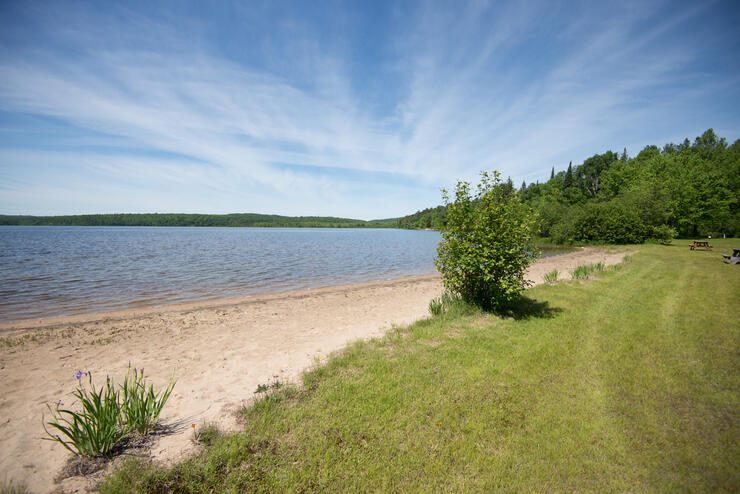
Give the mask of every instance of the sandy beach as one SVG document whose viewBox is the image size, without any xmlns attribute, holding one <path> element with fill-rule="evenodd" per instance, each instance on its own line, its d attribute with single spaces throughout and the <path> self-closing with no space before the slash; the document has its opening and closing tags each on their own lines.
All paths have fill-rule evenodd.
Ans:
<svg viewBox="0 0 740 494">
<path fill-rule="evenodd" d="M 172 461 L 194 452 L 191 424 L 215 423 L 228 430 L 237 427 L 234 412 L 251 400 L 258 385 L 279 379 L 297 381 L 302 371 L 353 341 L 380 336 L 394 325 L 405 325 L 428 316 L 428 302 L 443 291 L 439 275 L 423 276 L 222 301 L 176 305 L 148 309 L 0 324 L 0 470 L 0 479 L 24 480 L 33 492 L 83 492 L 92 485 L 90 478 L 71 478 L 56 484 L 54 479 L 70 455 L 60 445 L 43 440 L 42 416 L 47 406 L 60 400 L 71 406 L 77 370 L 90 371 L 99 385 L 107 374 L 120 383 L 129 365 L 143 369 L 157 388 L 163 387 L 173 372 L 178 382 L 161 418 L 164 423 L 183 426 L 171 434 L 156 438 L 150 453 L 158 461 Z M 578 265 L 599 262 L 617 264 L 625 253 L 586 247 L 580 251 L 538 261 L 528 271 L 528 279 L 541 284 L 544 274 L 556 268 L 564 275 Z"/>
</svg>

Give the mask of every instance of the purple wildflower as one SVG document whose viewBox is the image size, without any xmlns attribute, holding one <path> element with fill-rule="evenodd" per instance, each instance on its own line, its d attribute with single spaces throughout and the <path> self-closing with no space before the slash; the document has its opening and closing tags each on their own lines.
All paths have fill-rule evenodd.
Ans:
<svg viewBox="0 0 740 494">
<path fill-rule="evenodd" d="M 88 375 L 88 372 L 84 372 L 80 370 L 78 370 L 74 375 L 74 377 L 78 380 L 80 380 L 83 375 L 86 376 Z"/>
</svg>

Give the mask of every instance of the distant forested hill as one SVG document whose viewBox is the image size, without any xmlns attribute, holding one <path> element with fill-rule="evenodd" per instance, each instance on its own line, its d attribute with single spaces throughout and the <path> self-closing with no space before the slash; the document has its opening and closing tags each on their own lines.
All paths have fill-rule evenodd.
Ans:
<svg viewBox="0 0 740 494">
<path fill-rule="evenodd" d="M 517 194 L 538 213 L 540 220 L 539 234 L 558 243 L 591 242 L 608 243 L 640 243 L 647 239 L 675 235 L 682 237 L 740 236 L 740 139 L 729 145 L 710 128 L 692 142 L 686 139 L 680 144 L 669 143 L 661 147 L 649 145 L 631 159 L 625 151 L 618 153 L 610 151 L 592 156 L 579 165 L 557 172 L 553 166 L 550 179 L 544 183 L 523 184 L 517 191 L 510 180 L 503 185 Z M 444 222 L 446 208 L 438 206 L 398 219 L 398 225 L 405 228 L 436 228 Z"/>
<path fill-rule="evenodd" d="M 447 211 L 446 206 L 438 206 L 434 208 L 428 208 L 410 215 L 404 217 L 397 220 L 398 228 L 415 229 L 422 229 L 429 228 L 438 230 L 445 224 Z"/>
<path fill-rule="evenodd" d="M 200 214 L 105 214 L 83 215 L 53 216 L 16 216 L 0 215 L 0 225 L 46 225 L 69 226 L 191 226 L 214 227 L 330 227 L 334 228 L 349 227 L 355 228 L 370 227 L 396 227 L 397 219 L 365 221 L 352 219 L 329 217 L 294 217 L 245 213 L 226 214 L 222 215 Z"/>
</svg>

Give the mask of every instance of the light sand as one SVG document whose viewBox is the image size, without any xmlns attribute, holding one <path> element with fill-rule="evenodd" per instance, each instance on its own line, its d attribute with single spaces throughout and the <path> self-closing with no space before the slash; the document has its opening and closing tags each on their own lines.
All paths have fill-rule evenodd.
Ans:
<svg viewBox="0 0 740 494">
<path fill-rule="evenodd" d="M 277 380 L 298 380 L 302 370 L 354 340 L 380 336 L 393 325 L 405 325 L 428 315 L 428 302 L 443 291 L 438 274 L 417 277 L 232 300 L 26 322 L 0 324 L 0 335 L 8 341 L 24 340 L 22 344 L 0 345 L 0 479 L 25 480 L 33 492 L 84 491 L 91 481 L 77 477 L 55 484 L 54 479 L 70 455 L 58 444 L 40 440 L 43 435 L 41 418 L 48 405 L 61 400 L 68 406 L 74 401 L 71 394 L 77 384 L 73 374 L 78 370 L 91 371 L 97 384 L 103 383 L 107 374 L 120 383 L 129 364 L 144 369 L 157 389 L 163 387 L 174 370 L 178 382 L 161 418 L 165 423 L 182 425 L 178 432 L 157 439 L 152 448 L 154 459 L 172 461 L 194 451 L 191 424 L 216 423 L 226 429 L 236 428 L 235 411 L 252 399 L 257 385 Z M 624 254 L 589 247 L 581 251 L 537 261 L 528 272 L 528 279 L 541 284 L 544 274 L 556 267 L 564 276 L 577 265 L 604 261 L 607 265 L 619 262 Z"/>
</svg>

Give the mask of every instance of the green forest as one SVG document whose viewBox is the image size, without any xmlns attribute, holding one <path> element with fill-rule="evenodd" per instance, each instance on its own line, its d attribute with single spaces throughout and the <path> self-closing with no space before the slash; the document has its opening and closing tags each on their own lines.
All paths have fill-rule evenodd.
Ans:
<svg viewBox="0 0 740 494">
<path fill-rule="evenodd" d="M 730 145 L 710 128 L 692 142 L 687 138 L 681 144 L 668 143 L 661 148 L 655 145 L 648 146 L 631 158 L 625 150 L 620 153 L 610 151 L 592 156 L 579 165 L 568 164 L 567 169 L 558 171 L 553 167 L 548 182 L 523 184 L 517 189 L 510 179 L 503 184 L 537 212 L 539 219 L 539 235 L 560 244 L 583 243 L 641 243 L 651 238 L 667 241 L 674 237 L 737 236 L 740 232 L 740 139 Z M 397 220 L 400 228 L 441 228 L 446 222 L 446 209 L 440 206 L 421 211 Z"/>
<path fill-rule="evenodd" d="M 397 219 L 367 221 L 343 218 L 306 216 L 302 217 L 295 217 L 249 213 L 241 213 L 217 215 L 213 214 L 152 214 L 101 214 L 57 216 L 16 216 L 0 215 L 0 225 L 99 226 L 187 226 L 210 227 L 308 227 L 359 228 L 396 227 Z"/>
</svg>

